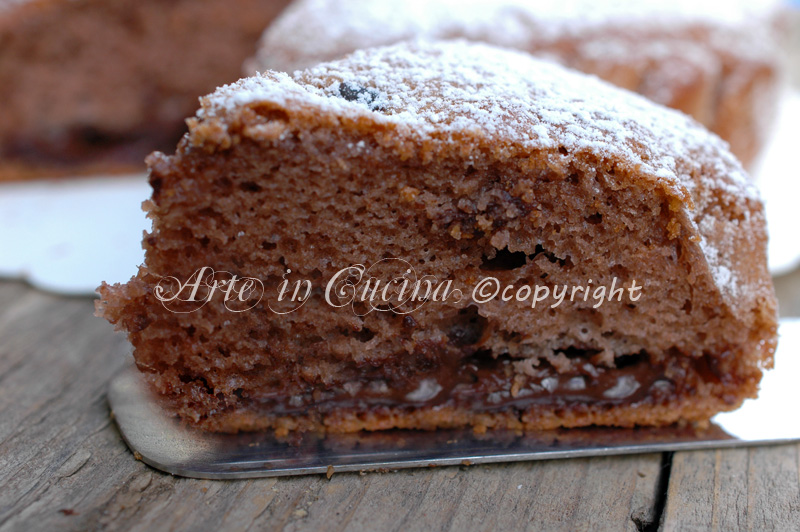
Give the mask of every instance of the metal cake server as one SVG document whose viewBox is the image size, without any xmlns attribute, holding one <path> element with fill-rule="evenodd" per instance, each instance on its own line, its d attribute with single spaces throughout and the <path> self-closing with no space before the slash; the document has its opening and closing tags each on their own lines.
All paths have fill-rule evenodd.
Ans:
<svg viewBox="0 0 800 532">
<path fill-rule="evenodd" d="M 781 339 L 776 359 L 776 369 L 765 374 L 759 399 L 748 401 L 737 411 L 716 416 L 707 430 L 677 427 L 625 429 L 603 428 L 570 429 L 530 432 L 498 431 L 476 434 L 471 430 L 443 430 L 432 432 L 400 430 L 352 434 L 303 434 L 278 439 L 271 433 L 214 434 L 193 429 L 171 416 L 160 407 L 137 370 L 131 366 L 114 378 L 109 389 L 109 402 L 123 438 L 137 457 L 154 468 L 176 475 L 212 479 L 250 478 L 340 472 L 503 462 L 762 445 L 800 441 L 800 419 L 786 416 L 787 406 L 800 405 L 800 388 L 795 379 L 800 370 L 800 320 L 783 320 L 780 327 Z"/>
</svg>

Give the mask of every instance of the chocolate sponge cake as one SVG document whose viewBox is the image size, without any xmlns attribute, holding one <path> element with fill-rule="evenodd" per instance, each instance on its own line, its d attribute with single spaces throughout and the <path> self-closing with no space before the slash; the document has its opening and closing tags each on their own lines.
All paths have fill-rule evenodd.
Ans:
<svg viewBox="0 0 800 532">
<path fill-rule="evenodd" d="M 154 149 L 171 149 L 185 131 L 184 119 L 196 109 L 198 97 L 240 77 L 241 62 L 254 53 L 259 36 L 265 27 L 289 1 L 285 0 L 0 0 L 0 98 L 3 108 L 0 124 L 0 180 L 104 171 L 141 170 L 143 158 Z"/>
<path fill-rule="evenodd" d="M 263 33 L 261 50 L 249 65 L 250 70 L 292 70 L 339 58 L 356 49 L 385 45 L 413 38 L 443 39 L 462 38 L 518 49 L 551 59 L 641 94 L 656 102 L 688 113 L 731 144 L 731 150 L 747 165 L 753 162 L 765 140 L 773 121 L 781 71 L 776 0 L 563 0 L 556 2 L 548 0 L 348 0 L 298 0 Z"/>
<path fill-rule="evenodd" d="M 766 232 L 762 202 L 740 165 L 721 140 L 684 115 L 607 84 L 519 52 L 457 41 L 408 43 L 363 51 L 292 75 L 269 72 L 221 88 L 206 98 L 174 155 L 154 154 L 148 159 L 153 195 L 145 205 L 154 226 L 144 239 L 147 260 L 127 284 L 99 287 L 98 314 L 129 335 L 137 365 L 174 412 L 203 428 L 222 432 L 260 429 L 349 431 L 403 428 L 475 427 L 542 428 L 599 425 L 631 426 L 703 421 L 756 395 L 763 367 L 770 365 L 776 340 L 776 301 L 765 258 Z"/>
</svg>

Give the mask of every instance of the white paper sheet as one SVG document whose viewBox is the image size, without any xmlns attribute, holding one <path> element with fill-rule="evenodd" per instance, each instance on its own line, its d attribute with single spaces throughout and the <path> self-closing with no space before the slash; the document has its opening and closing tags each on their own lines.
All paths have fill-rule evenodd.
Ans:
<svg viewBox="0 0 800 532">
<path fill-rule="evenodd" d="M 761 162 L 755 173 L 756 182 L 761 190 L 765 203 L 770 239 L 768 251 L 770 271 L 775 275 L 785 273 L 797 267 L 800 262 L 800 146 L 800 92 L 792 92 L 785 97 L 779 112 L 775 131 L 761 158 Z"/>
<path fill-rule="evenodd" d="M 141 208 L 142 201 L 149 197 L 150 191 L 145 174 L 122 177 L 101 177 L 86 179 L 67 179 L 4 184 L 0 188 L 0 276 L 7 278 L 20 278 L 41 289 L 67 294 L 92 294 L 101 281 L 115 282 L 128 280 L 144 260 L 141 245 L 143 231 L 151 226 Z"/>
</svg>

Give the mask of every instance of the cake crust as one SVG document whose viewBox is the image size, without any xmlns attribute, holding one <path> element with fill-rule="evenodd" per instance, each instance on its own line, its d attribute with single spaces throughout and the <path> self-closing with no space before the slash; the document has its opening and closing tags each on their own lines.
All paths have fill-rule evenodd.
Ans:
<svg viewBox="0 0 800 532">
<path fill-rule="evenodd" d="M 523 54 L 476 44 L 419 42 L 369 50 L 289 76 L 273 72 L 239 81 L 206 97 L 174 156 L 155 154 L 148 159 L 153 196 L 146 206 L 155 225 L 144 241 L 146 260 L 138 275 L 125 285 L 101 286 L 97 312 L 129 335 L 138 367 L 178 414 L 204 428 L 221 431 L 265 429 L 344 431 L 465 426 L 533 429 L 597 424 L 623 426 L 702 422 L 756 394 L 763 367 L 769 367 L 775 346 L 776 304 L 765 258 L 766 232 L 762 203 L 744 171 L 722 141 L 685 116 L 595 80 Z M 509 284 L 570 284 L 641 280 L 643 295 L 637 303 L 593 307 L 592 300 L 542 310 L 495 300 L 480 306 L 468 298 L 427 305 L 406 317 L 392 312 L 355 313 L 328 305 L 318 291 L 298 312 L 275 314 L 266 299 L 244 312 L 232 312 L 216 299 L 192 312 L 173 312 L 155 298 L 156 287 L 167 278 L 186 279 L 203 267 L 262 280 L 266 293 L 275 293 L 287 274 L 323 282 L 351 264 L 373 264 L 389 257 L 416 261 L 420 270 L 465 288 L 492 274 Z M 574 392 L 577 378 L 586 393 Z"/>
</svg>

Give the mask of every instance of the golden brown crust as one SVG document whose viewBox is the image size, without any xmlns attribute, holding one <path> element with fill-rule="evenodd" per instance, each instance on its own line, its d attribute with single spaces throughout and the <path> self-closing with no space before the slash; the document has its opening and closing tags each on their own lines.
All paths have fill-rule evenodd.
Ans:
<svg viewBox="0 0 800 532">
<path fill-rule="evenodd" d="M 294 431 L 313 431 L 343 433 L 397 429 L 429 430 L 470 427 L 478 433 L 490 429 L 529 430 L 545 430 L 594 426 L 605 426 L 627 428 L 692 423 L 704 424 L 717 413 L 737 409 L 745 398 L 734 404 L 726 403 L 718 399 L 710 392 L 709 396 L 699 401 L 679 401 L 651 406 L 644 410 L 640 406 L 609 409 L 598 405 L 582 404 L 578 407 L 566 408 L 561 412 L 550 409 L 530 409 L 521 412 L 517 411 L 491 413 L 474 411 L 464 408 L 446 408 L 389 409 L 385 411 L 360 413 L 349 410 L 339 411 L 321 416 L 293 416 L 273 417 L 252 411 L 226 412 L 212 418 L 199 418 L 196 425 L 208 431 L 231 433 L 273 429 L 279 436 Z M 749 396 L 755 397 L 757 387 Z"/>
</svg>

